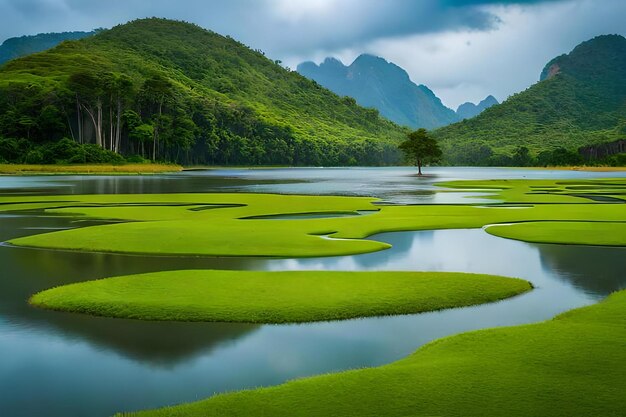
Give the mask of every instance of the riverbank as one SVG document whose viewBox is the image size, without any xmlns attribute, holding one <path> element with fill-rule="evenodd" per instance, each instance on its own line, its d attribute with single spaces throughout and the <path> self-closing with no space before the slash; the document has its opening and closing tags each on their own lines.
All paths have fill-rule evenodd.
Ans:
<svg viewBox="0 0 626 417">
<path fill-rule="evenodd" d="M 557 166 L 555 167 L 529 167 L 528 169 L 556 170 L 578 171 L 599 172 L 626 172 L 626 167 L 601 166 Z"/>
<path fill-rule="evenodd" d="M 69 174 L 92 175 L 99 175 L 103 174 L 110 175 L 128 175 L 151 174 L 174 172 L 178 172 L 182 170 L 182 166 L 171 164 L 145 164 L 101 165 L 97 164 L 81 165 L 36 165 L 14 164 L 0 164 L 0 175 L 62 175 Z"/>
</svg>

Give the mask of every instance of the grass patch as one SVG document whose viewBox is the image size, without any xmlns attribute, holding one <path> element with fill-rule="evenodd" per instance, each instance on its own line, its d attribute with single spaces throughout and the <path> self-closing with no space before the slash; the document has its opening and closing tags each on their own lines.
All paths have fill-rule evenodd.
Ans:
<svg viewBox="0 0 626 417">
<path fill-rule="evenodd" d="M 598 195 L 626 199 L 626 178 L 613 178 L 611 179 L 577 180 L 524 180 L 520 179 L 504 180 L 451 181 L 438 184 L 438 185 L 455 189 L 485 191 L 489 199 L 498 200 L 508 203 L 532 203 L 541 204 L 586 203 L 594 201 L 580 194 L 579 189 L 583 189 L 586 196 Z"/>
<path fill-rule="evenodd" d="M 117 415 L 138 417 L 263 416 L 381 416 L 394 417 L 417 416 L 528 416 L 533 415 L 568 416 L 620 416 L 626 408 L 626 350 L 623 343 L 626 337 L 626 291 L 622 291 L 595 305 L 571 311 L 546 322 L 532 325 L 476 331 L 440 339 L 423 347 L 409 357 L 389 365 L 291 381 L 280 386 L 219 395 L 203 401 L 155 410 Z"/>
<path fill-rule="evenodd" d="M 626 222 L 626 206 L 614 202 L 626 196 L 626 179 L 596 181 L 473 181 L 445 184 L 459 189 L 482 188 L 494 198 L 503 202 L 484 206 L 460 205 L 380 206 L 371 198 L 253 194 L 197 194 L 0 197 L 0 211 L 44 209 L 49 213 L 82 215 L 94 218 L 118 219 L 126 223 L 96 226 L 29 236 L 10 241 L 13 245 L 39 248 L 124 253 L 167 255 L 305 257 L 349 255 L 385 250 L 389 244 L 365 239 L 374 234 L 385 232 L 462 228 L 480 228 L 488 225 L 526 222 Z M 313 213 L 329 214 L 378 210 L 365 216 L 318 218 L 267 219 L 262 217 L 279 215 Z M 560 233 L 546 229 L 544 242 L 581 244 L 578 236 L 571 234 L 572 240 L 565 241 Z M 616 197 L 608 202 L 592 200 L 579 195 Z M 608 230 L 608 235 L 615 235 L 619 230 Z M 618 244 L 624 244 L 618 236 Z M 592 240 L 583 243 L 594 244 Z"/>
<path fill-rule="evenodd" d="M 535 243 L 551 243 L 608 246 L 626 246 L 626 223 L 604 222 L 527 222 L 519 223 L 487 226 L 485 230 L 492 235 Z"/>
<path fill-rule="evenodd" d="M 531 290 L 531 285 L 523 280 L 486 275 L 442 272 L 359 272 L 291 271 L 282 272 L 250 271 L 182 270 L 118 277 L 67 285 L 44 291 L 33 296 L 30 301 L 34 305 L 50 309 L 111 317 L 150 320 L 270 323 L 304 322 L 347 319 L 361 317 L 416 313 L 477 304 L 503 299 Z"/>
<path fill-rule="evenodd" d="M 136 174 L 153 174 L 160 173 L 177 172 L 182 170 L 182 166 L 171 164 L 137 164 L 103 165 L 98 164 L 86 165 L 36 165 L 14 164 L 0 164 L 0 174 L 7 175 L 29 175 L 38 174 L 42 175 L 85 174 L 125 174 L 129 175 Z"/>
</svg>

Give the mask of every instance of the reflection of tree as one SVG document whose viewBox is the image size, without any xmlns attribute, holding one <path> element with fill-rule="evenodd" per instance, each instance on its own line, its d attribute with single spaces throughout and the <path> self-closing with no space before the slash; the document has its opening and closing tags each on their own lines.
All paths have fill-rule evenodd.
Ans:
<svg viewBox="0 0 626 417">
<path fill-rule="evenodd" d="M 159 365 L 168 366 L 187 360 L 195 355 L 202 354 L 226 341 L 236 339 L 256 330 L 259 326 L 240 324 L 151 322 L 90 317 L 85 315 L 51 312 L 30 307 L 26 301 L 32 294 L 45 289 L 74 282 L 120 275 L 179 269 L 243 269 L 259 267 L 263 260 L 236 258 L 198 258 L 148 257 L 53 251 L 0 247 L 0 264 L 3 272 L 0 281 L 0 315 L 13 323 L 25 323 L 31 326 L 73 337 L 79 337 L 96 346 L 113 350 L 133 359 Z M 24 226 L 68 227 L 73 218 L 27 218 L 27 223 L 15 220 L 20 218 L 0 218 L 0 240 L 6 240 L 11 236 L 28 234 L 34 231 L 15 230 Z"/>
<path fill-rule="evenodd" d="M 617 290 L 626 288 L 626 276 L 624 269 L 626 257 L 626 248 L 601 247 L 566 245 L 545 245 L 538 245 L 542 264 L 559 272 L 558 276 L 566 277 L 572 284 L 590 293 L 605 296 Z"/>
</svg>

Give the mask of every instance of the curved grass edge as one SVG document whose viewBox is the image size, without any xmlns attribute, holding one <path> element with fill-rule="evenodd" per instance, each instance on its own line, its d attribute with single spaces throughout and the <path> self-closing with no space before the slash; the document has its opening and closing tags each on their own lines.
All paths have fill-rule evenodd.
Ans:
<svg viewBox="0 0 626 417">
<path fill-rule="evenodd" d="M 533 221 L 502 224 L 485 225 L 484 230 L 488 233 L 495 236 L 532 243 L 600 246 L 626 246 L 626 222 L 586 221 Z"/>
<path fill-rule="evenodd" d="M 447 272 L 397 272 L 393 271 L 371 272 L 313 271 L 250 271 L 182 270 L 123 276 L 66 285 L 43 291 L 32 296 L 29 301 L 34 306 L 54 310 L 118 318 L 163 321 L 198 321 L 279 324 L 353 319 L 357 318 L 420 313 L 494 302 L 530 291 L 533 285 L 521 279 L 489 275 Z"/>
<path fill-rule="evenodd" d="M 621 415 L 626 405 L 625 391 L 626 353 L 622 346 L 626 334 L 626 290 L 621 290 L 597 304 L 568 311 L 544 322 L 517 326 L 473 331 L 438 339 L 422 347 L 407 357 L 387 365 L 293 380 L 277 386 L 224 393 L 201 401 L 132 413 L 117 413 L 116 417 L 144 417 L 257 416 L 365 416 L 384 415 L 389 417 L 420 416 L 511 416 L 548 415 L 560 417 L 575 415 Z"/>
</svg>

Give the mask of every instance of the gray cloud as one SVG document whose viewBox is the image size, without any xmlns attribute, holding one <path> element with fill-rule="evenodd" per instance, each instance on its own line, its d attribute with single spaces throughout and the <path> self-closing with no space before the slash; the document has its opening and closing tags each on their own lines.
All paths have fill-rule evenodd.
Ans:
<svg viewBox="0 0 626 417">
<path fill-rule="evenodd" d="M 252 46 L 264 49 L 272 55 L 304 54 L 321 49 L 335 49 L 365 43 L 378 38 L 461 29 L 482 30 L 493 28 L 497 23 L 497 17 L 475 6 L 495 2 L 491 0 L 443 0 L 239 0 L 219 1 L 185 0 L 174 1 L 168 0 L 111 0 L 104 2 L 81 0 L 0 0 L 0 11 L 4 21 L 0 29 L 0 38 L 47 31 L 86 30 L 97 27 L 107 27 L 136 18 L 154 16 L 174 18 L 191 21 L 218 32 L 231 35 Z"/>
<path fill-rule="evenodd" d="M 414 81 L 428 85 L 451 107 L 465 100 L 478 101 L 488 94 L 495 94 L 499 100 L 532 84 L 545 62 L 556 55 L 569 51 L 579 42 L 602 33 L 623 33 L 626 16 L 626 3 L 622 0 L 226 0 L 109 0 L 105 2 L 88 0 L 0 0 L 0 39 L 29 34 L 110 27 L 137 18 L 156 16 L 190 21 L 222 34 L 229 35 L 254 48 L 263 49 L 272 59 L 281 59 L 292 67 L 304 60 L 320 60 L 327 56 L 337 56 L 348 62 L 362 52 L 374 53 L 397 63 L 406 69 Z"/>
</svg>

